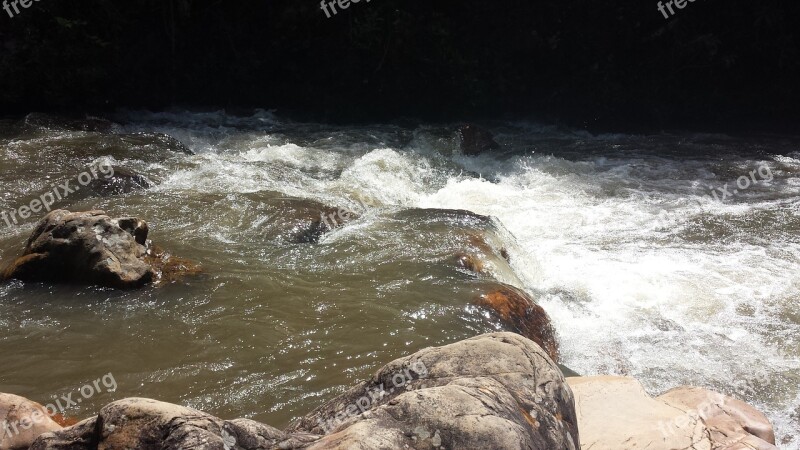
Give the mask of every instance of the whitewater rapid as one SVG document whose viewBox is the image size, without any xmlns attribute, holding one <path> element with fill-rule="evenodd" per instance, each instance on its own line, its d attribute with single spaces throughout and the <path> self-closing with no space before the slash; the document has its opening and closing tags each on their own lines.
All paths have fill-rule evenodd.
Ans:
<svg viewBox="0 0 800 450">
<path fill-rule="evenodd" d="M 205 233 L 219 249 L 249 239 L 269 218 L 258 214 L 256 194 L 267 191 L 363 212 L 362 217 L 323 237 L 321 257 L 334 258 L 326 268 L 326 285 L 336 283 L 338 269 L 364 286 L 362 295 L 397 296 L 415 280 L 389 280 L 372 289 L 369 271 L 398 257 L 385 248 L 373 248 L 344 261 L 331 253 L 352 251 L 362 235 L 377 242 L 408 225 L 391 214 L 413 208 L 459 209 L 497 218 L 515 272 L 497 277 L 532 292 L 551 317 L 559 336 L 564 365 L 584 375 L 613 374 L 636 376 L 653 395 L 684 384 L 711 388 L 754 404 L 775 423 L 781 448 L 800 450 L 800 166 L 800 140 L 781 137 L 737 137 L 710 134 L 600 135 L 527 123 L 489 123 L 503 150 L 471 158 L 459 154 L 451 126 L 428 125 L 409 128 L 387 125 L 349 127 L 291 123 L 263 111 L 246 118 L 220 113 L 126 113 L 120 118 L 125 132 L 163 132 L 176 138 L 197 154 L 156 160 L 140 157 L 112 160 L 150 176 L 157 184 L 145 197 L 120 200 L 110 205 L 143 212 L 148 198 L 172 197 L 175 211 L 165 213 L 160 226 L 179 248 L 184 228 Z M 383 319 L 412 324 L 445 316 L 449 307 L 431 303 L 403 311 L 397 305 L 360 306 L 375 324 Z M 248 257 L 211 249 L 189 256 L 210 258 L 212 268 L 232 275 L 217 284 L 220 290 L 238 276 L 251 277 Z M 291 379 L 331 384 L 298 355 L 297 369 L 257 391 L 263 394 Z M 360 351 L 348 372 L 353 374 L 385 357 L 354 336 L 351 343 Z M 720 200 L 709 194 L 744 177 L 750 177 L 749 186 Z M 302 264 L 266 251 L 255 255 L 282 269 Z M 326 339 L 311 332 L 294 342 L 298 348 L 319 348 Z M 199 395 L 188 403 L 201 408 L 222 408 L 220 399 Z M 261 310 L 250 302 L 259 289 L 248 286 L 245 305 L 249 315 Z M 398 325 L 386 334 L 401 337 L 423 332 Z M 333 301 L 311 306 L 325 318 L 337 305 Z M 331 394 L 328 389 L 309 387 L 308 397 Z M 251 388 L 226 393 L 234 399 L 247 398 Z M 211 298 L 195 301 L 213 317 Z M 432 345 L 440 338 L 432 334 L 419 340 Z M 272 412 L 292 404 L 289 400 L 273 405 Z M 213 363 L 234 368 L 234 360 Z M 225 316 L 237 317 L 238 310 L 225 310 Z M 272 325 L 254 316 L 267 330 Z M 292 258 L 304 258 L 295 249 Z"/>
<path fill-rule="evenodd" d="M 475 157 L 459 155 L 451 138 L 438 127 L 418 127 L 407 142 L 393 142 L 393 127 L 313 128 L 306 130 L 301 145 L 274 136 L 235 144 L 233 153 L 210 141 L 206 124 L 182 136 L 208 150 L 200 156 L 217 175 L 206 179 L 225 184 L 225 170 L 232 170 L 236 181 L 224 189 L 260 189 L 266 183 L 283 193 L 350 205 L 367 203 L 377 208 L 395 207 L 464 209 L 498 218 L 516 239 L 512 253 L 513 266 L 527 290 L 534 292 L 551 316 L 560 336 L 565 365 L 583 374 L 617 374 L 638 377 L 652 394 L 685 384 L 709 387 L 751 402 L 769 414 L 784 439 L 800 430 L 800 276 L 800 141 L 775 138 L 738 138 L 722 135 L 594 135 L 524 123 L 494 124 L 503 152 Z M 254 173 L 242 184 L 241 163 L 282 163 L 298 170 L 290 178 L 266 179 Z M 730 183 L 733 187 L 742 175 L 751 178 L 747 188 L 720 201 L 721 195 L 711 195 Z M 797 436 L 784 448 L 800 448 Z M 189 184 L 200 182 L 194 174 Z"/>
</svg>

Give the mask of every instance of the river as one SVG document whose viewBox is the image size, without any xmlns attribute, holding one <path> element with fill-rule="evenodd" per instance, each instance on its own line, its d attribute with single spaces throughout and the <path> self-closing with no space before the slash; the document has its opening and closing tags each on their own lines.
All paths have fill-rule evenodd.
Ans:
<svg viewBox="0 0 800 450">
<path fill-rule="evenodd" d="M 559 337 L 564 365 L 582 374 L 621 374 L 637 377 L 653 395 L 684 383 L 709 388 L 752 402 L 775 423 L 780 448 L 800 449 L 800 139 L 778 136 L 732 136 L 720 134 L 601 135 L 525 122 L 487 123 L 503 150 L 471 158 L 459 154 L 452 127 L 381 125 L 351 127 L 291 122 L 264 110 L 254 114 L 125 112 L 113 118 L 120 124 L 108 133 L 77 131 L 35 123 L 0 122 L 0 211 L 14 211 L 95 163 L 111 164 L 144 174 L 153 188 L 105 198 L 80 190 L 55 203 L 54 207 L 73 210 L 102 209 L 114 216 L 133 215 L 149 221 L 152 240 L 175 254 L 202 263 L 205 274 L 161 287 L 126 292 L 90 287 L 10 284 L 0 285 L 0 389 L 44 403 L 112 373 L 118 388 L 83 398 L 67 414 L 83 418 L 113 400 L 137 395 L 188 405 L 225 418 L 250 417 L 280 427 L 366 377 L 390 360 L 420 350 L 503 328 L 485 312 L 470 305 L 473 298 L 499 280 L 528 290 L 550 314 Z M 321 204 L 357 213 L 358 217 L 323 235 L 317 244 L 292 239 L 297 219 Z M 0 221 L 0 264 L 6 264 L 19 253 L 41 214 L 10 227 Z M 486 274 L 476 275 L 453 263 L 460 251 L 487 257 Z M 135 133 L 165 133 L 184 143 L 195 155 L 178 152 Z M 482 253 L 473 236 L 481 235 L 495 251 L 507 250 L 510 265 Z"/>
</svg>

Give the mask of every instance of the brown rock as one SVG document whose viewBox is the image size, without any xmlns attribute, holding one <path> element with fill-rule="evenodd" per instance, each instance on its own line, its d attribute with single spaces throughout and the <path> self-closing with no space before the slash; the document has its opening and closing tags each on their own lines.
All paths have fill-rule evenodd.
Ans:
<svg viewBox="0 0 800 450">
<path fill-rule="evenodd" d="M 94 211 L 74 213 L 64 210 L 54 210 L 41 221 L 27 242 L 23 255 L 12 263 L 3 273 L 3 278 L 35 282 L 48 281 L 93 284 L 123 289 L 139 287 L 153 280 L 154 272 L 142 259 L 145 254 L 145 247 L 137 242 L 133 234 L 121 227 L 118 220 L 112 219 L 102 211 Z M 122 224 L 130 226 L 129 219 Z"/>
<path fill-rule="evenodd" d="M 202 266 L 191 260 L 172 255 L 157 245 L 151 243 L 143 260 L 155 271 L 154 284 L 161 285 L 180 281 L 189 276 L 195 276 L 203 273 Z"/>
<path fill-rule="evenodd" d="M 175 257 L 157 246 L 150 244 L 147 239 L 149 228 L 146 222 L 137 218 L 125 218 L 113 219 L 101 211 L 94 211 L 74 213 L 64 210 L 54 210 L 41 221 L 28 241 L 22 256 L 13 261 L 2 273 L 2 279 L 16 279 L 32 282 L 51 282 L 91 284 L 122 289 L 137 288 L 151 282 L 158 284 L 179 280 L 186 276 L 203 272 L 198 264 L 186 259 Z"/>
<path fill-rule="evenodd" d="M 555 362 L 559 362 L 559 354 L 557 338 L 555 330 L 546 311 L 540 306 L 526 293 L 514 287 L 500 284 L 498 288 L 486 294 L 482 295 L 476 300 L 476 304 L 489 310 L 504 324 L 515 331 L 540 345 Z"/>
<path fill-rule="evenodd" d="M 69 427 L 78 424 L 80 420 L 70 417 L 65 416 L 59 413 L 51 415 L 51 419 L 58 424 L 63 427 Z"/>
</svg>

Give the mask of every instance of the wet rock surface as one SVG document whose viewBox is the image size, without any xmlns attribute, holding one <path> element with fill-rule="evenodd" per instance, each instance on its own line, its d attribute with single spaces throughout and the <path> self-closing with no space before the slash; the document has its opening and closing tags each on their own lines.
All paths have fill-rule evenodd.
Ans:
<svg viewBox="0 0 800 450">
<path fill-rule="evenodd" d="M 121 289 L 138 288 L 148 283 L 174 280 L 186 275 L 200 273 L 199 266 L 191 261 L 176 258 L 157 247 L 147 248 L 149 227 L 146 222 L 137 218 L 112 218 L 101 211 L 78 212 L 74 213 L 64 210 L 54 210 L 42 219 L 28 241 L 22 255 L 3 270 L 1 278 L 5 280 L 14 279 L 30 282 L 49 282 L 96 285 Z"/>
<path fill-rule="evenodd" d="M 554 361 L 559 362 L 559 350 L 556 332 L 546 311 L 540 306 L 525 292 L 512 286 L 499 284 L 476 299 L 475 304 L 488 310 L 503 324 L 541 346 Z"/>
<path fill-rule="evenodd" d="M 154 272 L 142 259 L 146 251 L 145 247 L 137 242 L 133 234 L 119 226 L 119 221 L 108 216 L 102 211 L 94 211 L 73 213 L 65 210 L 54 210 L 40 222 L 28 241 L 22 256 L 14 261 L 3 273 L 3 278 L 34 282 L 49 281 L 64 283 L 91 284 L 124 289 L 139 287 L 153 280 Z"/>
<path fill-rule="evenodd" d="M 90 116 L 80 117 L 65 117 L 42 113 L 32 113 L 27 115 L 23 121 L 23 126 L 35 129 L 43 129 L 65 131 L 76 131 L 91 132 L 110 133 L 118 129 L 120 126 L 106 119 Z"/>
<path fill-rule="evenodd" d="M 147 177 L 132 170 L 118 166 L 111 166 L 110 176 L 96 178 L 88 186 L 91 191 L 97 195 L 105 197 L 113 195 L 120 195 L 148 189 L 154 185 Z"/>
<path fill-rule="evenodd" d="M 194 152 L 177 139 L 164 133 L 140 132 L 141 133 L 125 134 L 119 135 L 120 141 L 130 148 L 144 150 L 151 148 L 162 150 L 166 150 L 177 153 L 182 153 L 188 155 L 194 155 Z"/>
</svg>

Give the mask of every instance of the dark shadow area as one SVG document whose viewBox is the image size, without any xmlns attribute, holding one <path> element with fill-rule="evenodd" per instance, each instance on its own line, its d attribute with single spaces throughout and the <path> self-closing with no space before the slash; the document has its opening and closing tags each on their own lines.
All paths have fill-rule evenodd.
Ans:
<svg viewBox="0 0 800 450">
<path fill-rule="evenodd" d="M 378 122 L 406 117 L 448 121 L 488 118 L 530 118 L 596 130 L 654 130 L 674 128 L 729 131 L 795 131 L 800 112 L 800 59 L 798 53 L 800 3 L 787 0 L 692 0 L 667 20 L 653 0 L 612 2 L 576 0 L 436 0 L 364 0 L 334 14 L 325 12 L 315 0 L 204 1 L 196 0 L 37 0 L 27 9 L 0 11 L 0 69 L 2 114 L 24 114 L 35 110 L 80 113 L 127 108 L 244 108 L 263 107 L 299 118 L 332 122 Z"/>
</svg>

